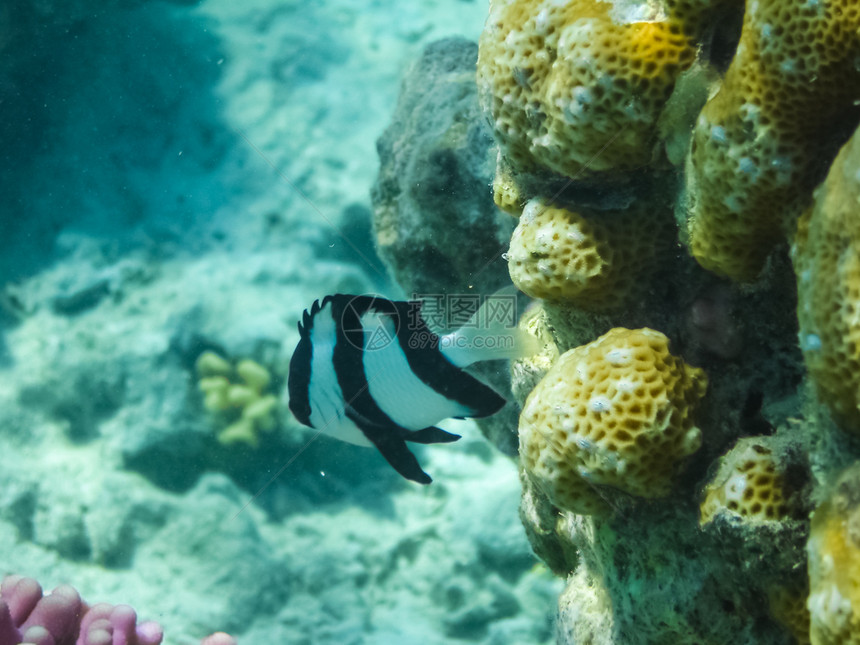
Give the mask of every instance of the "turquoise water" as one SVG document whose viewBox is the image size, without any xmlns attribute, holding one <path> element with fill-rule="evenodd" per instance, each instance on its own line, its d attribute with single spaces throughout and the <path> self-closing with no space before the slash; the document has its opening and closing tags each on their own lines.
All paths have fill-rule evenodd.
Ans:
<svg viewBox="0 0 860 645">
<path fill-rule="evenodd" d="M 314 2 L 206 0 L 200 2 L 11 0 L 0 6 L 0 511 L 0 571 L 38 578 L 46 591 L 68 582 L 91 602 L 131 603 L 141 619 L 160 621 L 167 643 L 190 644 L 215 631 L 229 632 L 241 643 L 349 644 L 550 643 L 559 584 L 533 557 L 518 518 L 519 483 L 514 462 L 486 441 L 472 422 L 448 422 L 442 426 L 465 436 L 458 443 L 415 450 L 435 482 L 426 488 L 401 479 L 376 452 L 318 436 L 291 418 L 283 392 L 301 311 L 316 299 L 333 292 L 402 294 L 377 254 L 370 194 L 381 168 L 376 145 L 395 112 L 402 77 L 428 44 L 445 36 L 477 40 L 486 14 L 485 3 L 447 0 L 400 3 L 388 0 Z M 278 402 L 248 440 L 225 441 L 238 412 L 207 408 L 197 361 L 208 350 L 226 361 L 226 379 L 239 385 L 238 362 L 253 359 L 269 380 L 253 394 Z M 487 269 L 486 285 L 496 281 L 505 263 Z M 445 274 L 433 283 L 428 274 L 420 287 L 439 289 Z"/>
</svg>

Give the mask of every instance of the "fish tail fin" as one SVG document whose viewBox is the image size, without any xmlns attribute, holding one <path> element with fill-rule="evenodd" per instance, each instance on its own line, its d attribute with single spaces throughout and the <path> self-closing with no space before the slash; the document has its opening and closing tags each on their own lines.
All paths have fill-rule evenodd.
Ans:
<svg viewBox="0 0 860 645">
<path fill-rule="evenodd" d="M 420 430 L 408 432 L 403 438 L 407 441 L 422 444 L 447 443 L 454 442 L 462 437 L 456 434 L 450 433 L 439 428 L 431 426 Z"/>
<path fill-rule="evenodd" d="M 513 287 L 507 287 L 485 298 L 481 306 L 466 324 L 455 331 L 440 337 L 440 350 L 455 366 L 464 367 L 476 362 L 491 360 L 519 358 L 534 355 L 540 351 L 539 340 L 517 325 L 518 312 L 517 299 L 524 297 Z"/>
</svg>

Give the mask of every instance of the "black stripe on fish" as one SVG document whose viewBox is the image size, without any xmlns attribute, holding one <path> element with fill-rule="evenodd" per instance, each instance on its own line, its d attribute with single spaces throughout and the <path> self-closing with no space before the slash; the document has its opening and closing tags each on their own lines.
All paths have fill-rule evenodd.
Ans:
<svg viewBox="0 0 860 645">
<path fill-rule="evenodd" d="M 363 364 L 364 332 L 361 322 L 361 315 L 371 309 L 373 298 L 365 297 L 353 297 L 338 294 L 324 298 L 322 308 L 330 303 L 332 316 L 337 324 L 337 338 L 334 349 L 333 360 L 336 375 L 346 403 L 346 416 L 355 423 L 393 468 L 405 478 L 427 485 L 433 480 L 421 468 L 414 454 L 407 448 L 404 437 L 410 432 L 393 422 L 377 404 L 371 395 Z M 388 301 L 380 299 L 381 304 L 377 311 L 389 313 Z"/>
<path fill-rule="evenodd" d="M 493 389 L 449 361 L 441 352 L 439 336 L 430 330 L 420 313 L 421 302 L 412 302 L 393 303 L 402 311 L 398 312 L 410 323 L 401 327 L 397 335 L 398 341 L 413 373 L 432 389 L 449 399 L 455 401 L 470 410 L 468 416 L 476 418 L 486 417 L 496 413 L 506 404 L 506 400 Z M 409 307 L 417 307 L 418 311 L 411 314 L 411 321 Z M 426 344 L 419 343 L 415 340 L 430 339 Z"/>
<path fill-rule="evenodd" d="M 344 298 L 359 320 L 359 329 L 361 315 L 371 310 L 390 315 L 395 325 L 396 338 L 413 373 L 429 387 L 441 395 L 469 409 L 469 417 L 481 418 L 497 413 L 507 401 L 490 387 L 453 364 L 440 352 L 440 337 L 430 330 L 420 313 L 422 305 L 421 301 L 391 301 L 383 298 L 367 296 L 347 296 L 337 294 L 324 299 Z"/>
</svg>

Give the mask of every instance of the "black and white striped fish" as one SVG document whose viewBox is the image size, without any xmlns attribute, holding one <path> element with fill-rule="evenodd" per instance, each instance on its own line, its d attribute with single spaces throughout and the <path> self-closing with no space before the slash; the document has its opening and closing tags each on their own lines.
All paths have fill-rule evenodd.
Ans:
<svg viewBox="0 0 860 645">
<path fill-rule="evenodd" d="M 290 409 L 300 422 L 330 436 L 356 445 L 375 446 L 393 468 L 405 478 L 424 484 L 432 482 L 407 446 L 406 442 L 429 444 L 455 441 L 461 437 L 433 426 L 445 418 L 484 417 L 494 414 L 504 406 L 506 400 L 490 387 L 462 369 L 477 361 L 508 357 L 522 353 L 522 347 L 511 347 L 512 343 L 474 343 L 474 336 L 494 330 L 465 328 L 442 337 L 432 332 L 420 314 L 421 303 L 416 301 L 392 301 L 379 297 L 336 294 L 315 302 L 298 326 L 301 337 L 290 363 L 288 388 Z M 517 330 L 507 329 L 508 340 L 515 337 Z"/>
</svg>

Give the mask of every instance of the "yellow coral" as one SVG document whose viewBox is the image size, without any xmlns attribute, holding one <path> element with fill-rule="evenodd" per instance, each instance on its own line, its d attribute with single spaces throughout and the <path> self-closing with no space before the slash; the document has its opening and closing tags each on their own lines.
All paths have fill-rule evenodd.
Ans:
<svg viewBox="0 0 860 645">
<path fill-rule="evenodd" d="M 596 0 L 574 0 L 564 3 L 551 0 L 491 0 L 488 19 L 479 43 L 478 76 L 479 94 L 485 111 L 492 115 L 496 137 L 514 170 L 545 168 L 570 178 L 588 172 L 633 169 L 651 162 L 658 142 L 655 125 L 679 72 L 692 64 L 697 50 L 678 21 L 656 14 L 624 16 L 622 11 L 614 11 L 612 3 Z"/>
<path fill-rule="evenodd" d="M 700 525 L 706 525 L 719 516 L 743 518 L 746 523 L 772 522 L 784 519 L 790 512 L 790 492 L 776 456 L 769 446 L 770 437 L 751 437 L 738 440 L 734 447 L 722 458 L 720 466 L 712 481 L 707 485 L 701 506 Z"/>
<path fill-rule="evenodd" d="M 246 359 L 239 362 L 234 369 L 230 362 L 211 351 L 205 351 L 196 360 L 196 370 L 200 378 L 198 385 L 204 396 L 204 408 L 232 421 L 217 434 L 218 441 L 226 446 L 241 442 L 255 448 L 258 444 L 260 431 L 270 431 L 276 424 L 275 415 L 278 402 L 275 396 L 266 392 L 271 380 L 270 373 L 266 368 L 252 360 Z M 231 381 L 235 373 L 239 382 Z"/>
<path fill-rule="evenodd" d="M 530 356 L 525 356 L 511 361 L 511 391 L 518 403 L 522 405 L 529 394 L 552 366 L 559 356 L 559 350 L 546 324 L 543 307 L 534 302 L 523 314 L 517 326 L 522 333 L 535 339 L 538 351 Z"/>
<path fill-rule="evenodd" d="M 659 252 L 671 238 L 669 234 L 671 224 L 666 211 L 663 218 L 648 212 L 648 205 L 644 203 L 625 211 L 606 212 L 588 217 L 535 199 L 528 203 L 513 234 L 507 255 L 509 272 L 515 285 L 527 295 L 556 302 L 570 303 L 591 311 L 607 311 L 624 305 L 637 288 L 645 285 L 652 271 L 656 268 Z"/>
<path fill-rule="evenodd" d="M 860 74 L 857 62 L 860 51 L 860 7 L 855 0 L 788 2 L 784 0 L 759 0 L 747 4 L 740 44 L 718 93 L 706 104 L 696 124 L 688 162 L 687 185 L 690 213 L 689 230 L 691 251 L 702 266 L 718 274 L 742 281 L 755 279 L 775 244 L 791 233 L 798 216 L 840 144 L 857 124 Z"/>
<path fill-rule="evenodd" d="M 797 312 L 800 325 L 800 345 L 807 365 L 821 397 L 830 407 L 838 422 L 847 429 L 860 433 L 860 254 L 860 220 L 857 209 L 860 198 L 860 135 L 855 134 L 836 159 L 826 180 L 817 193 L 815 204 L 801 219 L 793 251 L 797 280 L 798 302 Z"/>
<path fill-rule="evenodd" d="M 603 284 L 613 256 L 605 232 L 600 226 L 595 227 L 579 214 L 545 204 L 542 200 L 532 200 L 526 206 L 512 237 L 507 257 L 512 280 L 517 287 L 529 296 L 556 301 L 572 300 Z"/>
<path fill-rule="evenodd" d="M 497 162 L 493 185 L 494 202 L 498 208 L 507 213 L 516 217 L 520 216 L 523 210 L 523 203 L 524 201 L 522 191 L 512 170 L 507 162 L 499 155 Z"/>
<path fill-rule="evenodd" d="M 701 432 L 693 423 L 693 412 L 706 390 L 706 373 L 669 354 L 668 340 L 662 333 L 649 329 L 631 330 L 616 328 L 589 344 L 569 351 L 562 355 L 529 396 L 522 411 L 519 424 L 520 454 L 526 473 L 557 507 L 579 513 L 596 513 L 604 509 L 604 503 L 596 486 L 607 485 L 647 499 L 664 496 L 670 492 L 674 475 L 682 459 L 696 451 L 701 444 Z"/>
<path fill-rule="evenodd" d="M 811 616 L 811 640 L 813 645 L 860 645 L 860 465 L 855 465 L 840 477 L 829 499 L 816 509 L 812 518 L 810 536 L 807 546 L 810 591 L 808 606 Z"/>
</svg>

